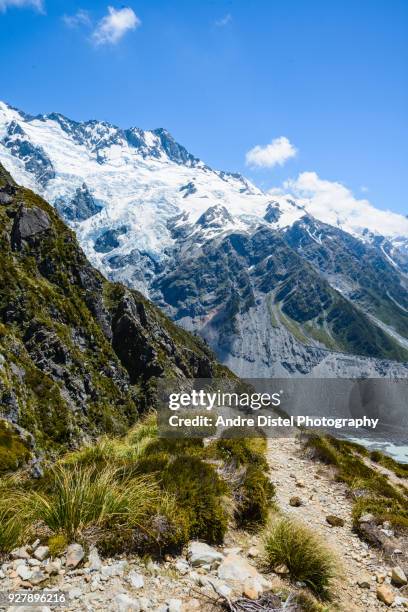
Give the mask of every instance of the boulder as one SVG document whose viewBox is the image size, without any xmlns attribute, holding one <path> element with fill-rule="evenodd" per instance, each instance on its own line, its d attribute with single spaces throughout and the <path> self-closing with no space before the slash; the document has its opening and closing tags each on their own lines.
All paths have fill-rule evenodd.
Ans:
<svg viewBox="0 0 408 612">
<path fill-rule="evenodd" d="M 244 582 L 244 584 L 242 592 L 243 596 L 247 598 L 253 600 L 257 600 L 263 592 L 262 586 L 255 580 L 249 579 Z"/>
<path fill-rule="evenodd" d="M 18 577 L 25 581 L 29 581 L 30 580 L 32 575 L 32 570 L 26 565 L 24 564 L 20 564 L 16 569 L 16 573 Z"/>
<path fill-rule="evenodd" d="M 377 587 L 377 596 L 378 600 L 385 604 L 385 605 L 390 606 L 392 605 L 395 599 L 395 595 L 393 591 L 390 586 L 384 583 Z"/>
<path fill-rule="evenodd" d="M 30 579 L 31 584 L 34 586 L 38 585 L 45 581 L 48 577 L 48 576 L 38 569 L 34 571 L 33 572 Z"/>
<path fill-rule="evenodd" d="M 108 578 L 116 576 L 119 577 L 123 575 L 126 568 L 128 564 L 126 560 L 122 560 L 115 563 L 109 566 L 103 566 L 101 570 L 101 576 Z"/>
<path fill-rule="evenodd" d="M 21 206 L 15 218 L 11 235 L 12 247 L 15 249 L 21 249 L 22 241 L 34 236 L 47 230 L 51 227 L 51 220 L 47 213 L 40 208 L 35 206 L 29 208 Z"/>
<path fill-rule="evenodd" d="M 54 560 L 45 565 L 44 569 L 47 574 L 51 576 L 51 575 L 55 575 L 58 574 L 62 567 L 62 563 L 60 559 L 58 559 L 58 558 Z"/>
<path fill-rule="evenodd" d="M 30 555 L 27 550 L 25 546 L 20 548 L 14 549 L 11 553 L 11 558 L 14 559 L 29 559 Z"/>
<path fill-rule="evenodd" d="M 268 583 L 264 577 L 245 559 L 237 555 L 231 554 L 224 558 L 218 569 L 217 574 L 219 579 L 226 582 L 234 587 L 240 586 L 242 593 L 242 586 L 245 584 L 253 590 L 257 590 L 260 594 L 267 587 Z"/>
<path fill-rule="evenodd" d="M 303 503 L 300 497 L 296 496 L 294 496 L 290 498 L 289 502 L 290 506 L 295 507 L 300 507 L 302 504 Z"/>
<path fill-rule="evenodd" d="M 397 566 L 393 568 L 392 569 L 391 580 L 394 585 L 400 587 L 400 586 L 404 586 L 408 583 L 407 577 L 405 573 L 401 567 Z"/>
<path fill-rule="evenodd" d="M 374 515 L 370 513 L 366 513 L 359 517 L 359 523 L 370 523 L 375 521 L 375 517 Z"/>
<path fill-rule="evenodd" d="M 218 551 L 214 548 L 204 543 L 198 542 L 191 542 L 188 549 L 187 557 L 190 563 L 194 567 L 198 567 L 206 565 L 218 565 L 224 558 L 223 554 Z"/>
</svg>

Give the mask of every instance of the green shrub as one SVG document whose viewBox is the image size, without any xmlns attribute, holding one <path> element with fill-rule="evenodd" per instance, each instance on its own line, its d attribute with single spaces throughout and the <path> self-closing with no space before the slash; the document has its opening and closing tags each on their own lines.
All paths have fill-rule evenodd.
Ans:
<svg viewBox="0 0 408 612">
<path fill-rule="evenodd" d="M 12 425 L 0 417 L 0 474 L 13 471 L 25 464 L 29 459 L 31 454 L 27 447 L 23 442 L 21 438 L 14 429 Z"/>
<path fill-rule="evenodd" d="M 318 597 L 330 599 L 332 595 L 333 582 L 337 574 L 337 562 L 332 551 L 326 547 L 317 535 L 306 526 L 287 517 L 278 517 L 267 528 L 264 535 L 265 558 L 268 566 L 272 570 L 278 565 L 286 565 L 293 580 L 304 582 Z"/>
<path fill-rule="evenodd" d="M 226 502 L 227 487 L 217 474 L 213 467 L 205 463 L 197 457 L 185 455 L 180 455 L 172 460 L 162 473 L 162 484 L 165 489 L 174 495 L 180 508 L 186 513 L 189 525 L 189 537 L 205 540 L 209 543 L 222 543 L 228 524 L 228 515 L 225 508 Z"/>
<path fill-rule="evenodd" d="M 57 535 L 51 536 L 48 540 L 48 545 L 51 558 L 52 557 L 57 557 L 63 554 L 67 547 L 68 543 L 67 538 L 62 533 Z"/>
<path fill-rule="evenodd" d="M 243 481 L 237 491 L 237 506 L 235 514 L 239 526 L 244 527 L 253 527 L 264 524 L 267 520 L 272 498 L 273 498 L 275 491 L 274 485 L 270 481 L 268 477 L 260 467 L 255 464 L 247 467 Z"/>
<path fill-rule="evenodd" d="M 144 532 L 135 533 L 138 539 L 137 548 L 139 552 L 157 554 L 162 555 L 167 553 L 178 554 L 189 539 L 190 529 L 190 523 L 188 514 L 176 501 L 175 496 L 168 494 L 163 494 L 160 498 L 158 503 L 154 511 L 149 519 Z"/>
<path fill-rule="evenodd" d="M 326 437 L 322 437 L 318 435 L 311 435 L 305 444 L 306 448 L 310 448 L 314 450 L 314 457 L 319 460 L 325 463 L 336 466 L 339 465 L 340 459 L 339 453 L 337 451 Z"/>
<path fill-rule="evenodd" d="M 265 438 L 222 438 L 210 444 L 209 451 L 213 455 L 222 459 L 227 462 L 235 462 L 238 466 L 252 464 L 257 464 L 267 469 L 268 467 L 265 456 L 266 442 Z"/>
</svg>

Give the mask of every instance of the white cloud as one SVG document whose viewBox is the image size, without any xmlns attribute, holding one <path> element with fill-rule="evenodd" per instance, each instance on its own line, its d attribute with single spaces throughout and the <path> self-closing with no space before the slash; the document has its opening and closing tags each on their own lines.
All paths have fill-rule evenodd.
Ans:
<svg viewBox="0 0 408 612">
<path fill-rule="evenodd" d="M 250 166 L 265 167 L 272 167 L 278 165 L 282 165 L 289 159 L 293 157 L 297 154 L 297 150 L 290 142 L 288 138 L 283 136 L 273 140 L 270 144 L 263 146 L 257 145 L 247 152 L 246 157 L 246 164 Z"/>
<path fill-rule="evenodd" d="M 5 12 L 9 8 L 13 7 L 22 8 L 26 7 L 33 8 L 42 13 L 44 12 L 44 4 L 43 0 L 0 0 L 0 11 Z"/>
<path fill-rule="evenodd" d="M 229 13 L 223 17 L 215 21 L 215 26 L 219 27 L 223 27 L 230 23 L 232 20 L 232 15 Z"/>
<path fill-rule="evenodd" d="M 118 43 L 127 32 L 135 29 L 141 25 L 141 21 L 132 9 L 125 7 L 117 10 L 109 5 L 108 10 L 108 14 L 100 20 L 92 36 L 92 37 L 96 45 L 113 44 Z"/>
<path fill-rule="evenodd" d="M 346 230 L 359 233 L 363 227 L 386 236 L 398 236 L 408 232 L 408 220 L 401 215 L 390 211 L 376 209 L 367 199 L 357 199 L 350 190 L 341 183 L 322 179 L 314 172 L 303 172 L 295 179 L 291 179 L 285 182 L 284 186 L 299 203 L 304 205 L 306 210 L 315 217 L 329 224 L 342 226 Z"/>
<path fill-rule="evenodd" d="M 63 18 L 64 23 L 69 27 L 73 28 L 83 26 L 91 26 L 91 20 L 88 11 L 80 9 L 73 15 L 64 15 Z"/>
</svg>

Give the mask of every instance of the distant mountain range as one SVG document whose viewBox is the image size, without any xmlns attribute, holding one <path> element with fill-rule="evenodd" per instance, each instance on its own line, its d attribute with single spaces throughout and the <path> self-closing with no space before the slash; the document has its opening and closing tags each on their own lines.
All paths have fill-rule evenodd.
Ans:
<svg viewBox="0 0 408 612">
<path fill-rule="evenodd" d="M 136 128 L 124 130 L 104 122 L 92 121 L 78 123 L 56 113 L 33 117 L 0 102 L 0 161 L 16 180 L 46 198 L 74 230 L 89 260 L 110 280 L 121 281 L 145 294 L 185 329 L 199 333 L 215 351 L 220 359 L 240 375 L 254 377 L 299 375 L 344 376 L 408 375 L 408 346 L 408 218 L 378 210 L 368 205 L 361 210 L 345 211 L 336 209 L 336 204 L 319 209 L 313 201 L 265 193 L 240 175 L 214 170 L 186 150 L 164 129 L 146 131 Z"/>
</svg>

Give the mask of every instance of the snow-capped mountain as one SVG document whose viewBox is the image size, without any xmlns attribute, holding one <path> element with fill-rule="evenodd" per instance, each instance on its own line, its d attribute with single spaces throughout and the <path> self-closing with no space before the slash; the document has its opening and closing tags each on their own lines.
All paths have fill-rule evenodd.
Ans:
<svg viewBox="0 0 408 612">
<path fill-rule="evenodd" d="M 221 358 L 240 374 L 256 376 L 316 373 L 380 373 L 398 371 L 400 367 L 374 358 L 408 361 L 408 218 L 374 209 L 367 203 L 362 210 L 337 211 L 335 205 L 319 207 L 312 199 L 265 193 L 240 175 L 214 170 L 180 146 L 166 130 L 120 129 L 105 122 L 91 121 L 79 123 L 56 114 L 31 117 L 0 102 L 0 160 L 18 182 L 39 193 L 52 204 L 73 227 L 89 259 L 110 279 L 124 282 L 139 289 L 164 308 L 178 323 L 203 335 Z M 350 360 L 344 353 L 365 356 Z"/>
</svg>

